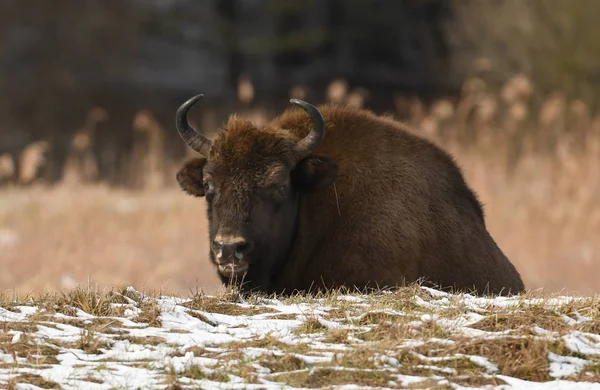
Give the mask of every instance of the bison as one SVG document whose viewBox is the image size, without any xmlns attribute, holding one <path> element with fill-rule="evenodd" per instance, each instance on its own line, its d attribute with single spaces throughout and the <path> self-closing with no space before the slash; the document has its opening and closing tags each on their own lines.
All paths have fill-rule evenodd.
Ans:
<svg viewBox="0 0 600 390">
<path fill-rule="evenodd" d="M 186 117 L 192 105 L 204 97 L 200 94 L 184 102 L 176 112 L 176 127 L 182 139 L 202 156 L 185 162 L 175 175 L 180 186 L 188 195 L 206 198 L 209 238 L 209 257 L 224 285 L 237 284 L 242 292 L 276 293 L 280 294 L 317 292 L 337 288 L 346 288 L 362 291 L 373 288 L 392 288 L 418 281 L 438 288 L 482 294 L 508 295 L 523 292 L 524 285 L 518 272 L 497 245 L 486 229 L 482 207 L 476 195 L 466 183 L 461 171 L 450 155 L 432 143 L 412 133 L 401 123 L 365 110 L 333 105 L 314 106 L 301 100 L 289 100 L 293 105 L 278 117 L 260 127 L 232 114 L 222 130 L 212 141 L 192 128 Z"/>
</svg>

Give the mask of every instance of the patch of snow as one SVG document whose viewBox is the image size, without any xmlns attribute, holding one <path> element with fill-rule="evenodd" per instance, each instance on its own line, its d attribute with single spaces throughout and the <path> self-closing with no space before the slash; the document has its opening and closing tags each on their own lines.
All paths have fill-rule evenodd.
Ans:
<svg viewBox="0 0 600 390">
<path fill-rule="evenodd" d="M 458 374 L 456 370 L 450 367 L 440 367 L 433 365 L 426 365 L 420 364 L 413 367 L 418 368 L 420 368 L 433 371 L 436 371 L 452 375 Z"/>
<path fill-rule="evenodd" d="M 15 362 L 14 358 L 11 354 L 3 353 L 0 352 L 0 362 L 5 363 L 13 363 Z"/>
<path fill-rule="evenodd" d="M 575 357 L 557 355 L 557 354 L 550 352 L 549 351 L 548 356 L 550 363 L 550 376 L 555 378 L 574 375 L 578 374 L 586 365 L 590 364 L 590 362 L 586 360 Z"/>
<path fill-rule="evenodd" d="M 425 291 L 429 293 L 431 296 L 435 298 L 447 297 L 450 295 L 446 292 L 445 292 L 428 287 L 424 286 L 421 286 L 420 288 Z"/>
<path fill-rule="evenodd" d="M 565 324 L 570 325 L 574 325 L 578 324 L 578 321 L 564 314 L 561 314 L 561 317 L 565 323 Z"/>
<path fill-rule="evenodd" d="M 58 349 L 58 364 L 30 365 L 25 358 L 18 357 L 16 362 L 11 354 L 0 352 L 0 362 L 10 368 L 0 368 L 0 387 L 19 374 L 31 373 L 56 382 L 64 389 L 165 388 L 165 377 L 171 372 L 184 387 L 199 388 L 278 389 L 283 387 L 283 374 L 316 373 L 326 364 L 337 362 L 339 357 L 358 347 L 372 348 L 373 344 L 361 339 L 361 333 L 377 325 L 359 325 L 366 315 L 380 313 L 391 316 L 387 323 L 394 323 L 394 316 L 408 324 L 419 338 L 400 340 L 390 349 L 365 358 L 376 368 L 367 369 L 355 367 L 327 366 L 330 370 L 385 372 L 391 375 L 390 388 L 428 386 L 432 382 L 458 389 L 462 387 L 452 383 L 452 376 L 460 373 L 460 365 L 452 365 L 454 360 L 465 359 L 485 370 L 484 378 L 494 375 L 508 384 L 495 387 L 499 389 L 598 389 L 600 384 L 568 381 L 560 379 L 581 373 L 593 360 L 549 353 L 548 360 L 552 381 L 539 383 L 501 375 L 498 367 L 484 356 L 465 354 L 455 354 L 433 357 L 415 352 L 415 348 L 442 348 L 454 345 L 457 341 L 440 337 L 423 339 L 420 331 L 425 323 L 432 322 L 459 339 L 468 337 L 486 340 L 533 337 L 522 335 L 512 335 L 510 330 L 502 332 L 482 331 L 471 327 L 497 310 L 523 310 L 526 305 L 542 305 L 550 310 L 572 301 L 572 297 L 560 297 L 546 300 L 511 297 L 482 298 L 466 294 L 454 295 L 423 287 L 431 299 L 426 300 L 416 295 L 410 299 L 421 308 L 414 321 L 406 322 L 406 316 L 415 314 L 395 310 L 370 308 L 371 297 L 342 296 L 337 298 L 360 310 L 362 314 L 341 319 L 328 319 L 324 317 L 333 308 L 324 300 L 287 304 L 280 300 L 260 298 L 255 306 L 242 300 L 234 304 L 242 308 L 262 307 L 270 311 L 254 315 L 232 315 L 190 309 L 184 305 L 189 299 L 164 296 L 151 298 L 132 288 L 126 290 L 134 299 L 124 296 L 126 303 L 112 305 L 123 309 L 125 317 L 103 317 L 102 321 L 115 320 L 99 327 L 97 317 L 75 308 L 75 316 L 41 311 L 47 318 L 36 323 L 37 332 L 27 333 L 17 330 L 8 330 L 8 341 L 13 343 L 30 342 Z M 535 325 L 529 328 L 535 340 L 563 340 L 569 350 L 592 357 L 600 355 L 600 335 L 573 330 L 563 336 Z M 160 326 L 151 326 L 135 321 L 140 311 L 138 301 L 154 300 L 160 311 Z M 261 359 L 277 360 L 287 355 L 302 360 L 308 368 L 283 373 L 273 372 Z M 29 316 L 40 313 L 40 309 L 30 305 L 20 305 L 18 313 L 0 307 L 0 322 L 27 322 Z M 99 343 L 98 353 L 88 353 L 78 348 L 86 331 Z M 298 335 L 295 331 L 305 320 L 315 318 L 323 328 L 313 333 Z M 339 343 L 327 341 L 327 332 L 332 329 L 348 329 L 349 337 Z M 250 383 L 235 368 L 243 363 L 253 370 L 254 383 Z M 592 320 L 574 313 L 563 317 L 568 326 Z M 399 374 L 408 368 L 415 368 L 430 372 L 426 377 Z M 408 351 L 420 362 L 409 367 L 401 356 Z M 453 319 L 444 318 L 439 310 L 461 308 Z M 192 368 L 208 376 L 201 379 L 181 375 Z M 209 377 L 216 372 L 228 377 L 230 382 L 222 383 Z M 346 383 L 335 388 L 353 390 L 369 387 Z M 231 350 L 229 343 L 239 343 L 252 340 L 248 347 Z M 283 314 L 291 315 L 291 319 L 271 318 Z M 267 337 L 277 339 L 277 344 L 271 345 Z M 18 384 L 16 388 L 34 388 L 29 385 Z M 302 351 L 293 349 L 305 346 L 309 349 Z M 85 380 L 95 378 L 99 383 Z M 143 341 L 152 337 L 152 343 Z M 267 339 L 264 347 L 259 343 Z M 224 359 L 231 352 L 233 357 Z"/>
<path fill-rule="evenodd" d="M 553 335 L 558 335 L 558 332 L 555 332 L 549 331 L 536 325 L 535 325 L 530 329 L 537 335 L 543 337 L 549 337 Z"/>
<path fill-rule="evenodd" d="M 361 297 L 351 296 L 346 295 L 342 295 L 337 297 L 337 300 L 353 302 L 361 303 L 365 301 L 365 299 Z"/>
<path fill-rule="evenodd" d="M 14 312 L 0 307 L 0 321 L 11 322 L 17 322 L 25 320 L 27 317 L 25 313 L 21 312 Z"/>
<path fill-rule="evenodd" d="M 587 355 L 600 355 L 600 336 L 588 333 L 584 333 L 579 331 L 574 331 L 562 337 L 568 349 L 574 352 Z"/>
<path fill-rule="evenodd" d="M 469 355 L 465 356 L 473 363 L 480 367 L 484 368 L 488 373 L 495 373 L 499 372 L 499 370 L 497 366 L 492 363 L 486 358 L 479 356 Z"/>
<path fill-rule="evenodd" d="M 533 382 L 503 375 L 496 375 L 496 377 L 506 382 L 510 387 L 501 386 L 502 389 L 510 388 L 528 390 L 600 390 L 600 383 L 577 382 L 562 380 L 556 380 L 545 382 Z"/>
</svg>

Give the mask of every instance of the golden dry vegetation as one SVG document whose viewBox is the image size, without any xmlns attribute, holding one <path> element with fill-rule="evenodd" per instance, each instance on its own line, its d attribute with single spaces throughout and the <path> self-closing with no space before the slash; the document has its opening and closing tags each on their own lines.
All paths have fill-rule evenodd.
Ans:
<svg viewBox="0 0 600 390">
<path fill-rule="evenodd" d="M 456 386 L 519 385 L 558 380 L 587 383 L 600 381 L 600 310 L 598 295 L 577 298 L 551 294 L 524 294 L 518 297 L 480 298 L 467 295 L 452 295 L 411 284 L 394 292 L 378 292 L 362 295 L 342 290 L 312 296 L 270 297 L 255 295 L 243 300 L 235 290 L 222 290 L 213 295 L 197 292 L 176 297 L 163 293 L 138 291 L 130 287 L 109 289 L 77 288 L 64 292 L 39 295 L 0 297 L 0 355 L 5 360 L 0 366 L 0 385 L 14 386 L 26 383 L 55 388 L 81 388 L 93 382 L 116 388 L 133 388 L 140 380 L 152 388 L 171 389 L 216 387 L 225 382 L 262 385 L 264 389 L 279 388 L 284 383 L 293 388 L 321 388 L 334 385 L 356 385 L 362 388 L 426 388 L 452 389 Z"/>
<path fill-rule="evenodd" d="M 428 107 L 416 100 L 397 97 L 394 115 L 404 118 L 420 134 L 433 140 L 453 153 L 485 207 L 488 228 L 497 242 L 521 272 L 528 288 L 573 293 L 587 293 L 600 290 L 600 163 L 600 118 L 582 101 L 569 101 L 558 92 L 543 100 L 538 99 L 528 79 L 517 75 L 499 92 L 490 91 L 481 80 L 473 79 L 465 83 L 462 98 L 456 102 L 440 99 Z M 208 261 L 204 201 L 191 198 L 178 189 L 174 177 L 175 166 L 163 167 L 165 180 L 151 180 L 138 191 L 119 190 L 100 184 L 63 183 L 55 186 L 3 187 L 0 191 L 0 287 L 4 290 L 29 291 L 71 287 L 79 283 L 95 283 L 105 287 L 124 283 L 147 288 L 166 288 L 179 294 L 201 286 L 209 291 L 218 287 L 218 281 Z M 352 105 L 363 105 L 366 94 L 362 90 L 352 91 L 342 81 L 335 81 L 329 90 L 329 100 Z M 154 128 L 146 134 L 158 134 L 166 130 Z M 153 160 L 140 153 L 143 165 Z M 257 120 L 264 120 L 264 113 L 255 114 Z M 156 162 L 149 170 L 156 177 Z M 154 149 L 162 147 L 157 140 Z"/>
</svg>

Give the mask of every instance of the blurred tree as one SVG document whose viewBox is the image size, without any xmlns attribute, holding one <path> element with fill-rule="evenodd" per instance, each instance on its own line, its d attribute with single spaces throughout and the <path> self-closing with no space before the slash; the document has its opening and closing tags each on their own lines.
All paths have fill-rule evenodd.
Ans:
<svg viewBox="0 0 600 390">
<path fill-rule="evenodd" d="M 56 158 L 66 153 L 73 132 L 84 122 L 86 113 L 94 106 L 104 107 L 112 116 L 105 129 L 97 133 L 100 171 L 110 164 L 125 164 L 132 147 L 131 120 L 137 110 L 150 109 L 163 126 L 172 126 L 172 113 L 182 98 L 198 88 L 209 94 L 204 109 L 233 110 L 240 78 L 248 78 L 254 100 L 273 107 L 283 103 L 291 88 L 300 85 L 308 88 L 310 99 L 319 100 L 332 79 L 345 79 L 352 90 L 360 86 L 370 91 L 367 106 L 376 110 L 392 109 L 395 92 L 430 97 L 457 92 L 464 79 L 474 74 L 499 87 L 516 73 L 524 73 L 532 79 L 540 96 L 557 89 L 591 102 L 598 98 L 595 86 L 600 77 L 600 31 L 594 27 L 600 3 L 593 0 L 406 0 L 398 1 L 374 0 L 143 0 L 34 0 L 29 1 L 3 0 L 0 5 L 0 154 L 43 138 L 50 143 Z"/>
<path fill-rule="evenodd" d="M 56 158 L 63 161 L 69 143 L 70 135 L 85 116 L 91 103 L 91 86 L 129 77 L 128 67 L 136 41 L 139 22 L 144 15 L 128 1 L 75 0 L 33 1 L 4 0 L 0 4 L 0 45 L 3 49 L 0 59 L 0 103 L 3 108 L 0 119 L 0 125 L 6 128 L 16 128 L 21 137 L 12 137 L 21 141 L 9 146 L 23 148 L 24 144 L 40 138 L 52 142 L 52 152 Z M 53 176 L 59 176 L 59 171 L 53 170 Z"/>
<path fill-rule="evenodd" d="M 244 68 L 244 64 L 242 52 L 240 45 L 239 28 L 239 4 L 238 0 L 216 0 L 216 12 L 218 16 L 218 30 L 223 39 L 225 55 L 228 68 L 228 82 L 232 90 L 236 88 L 240 77 Z"/>
<path fill-rule="evenodd" d="M 596 84 L 600 81 L 600 30 L 596 28 L 600 2 L 593 0 L 576 0 L 572 1 L 556 0 L 510 0 L 492 1 L 462 0 L 453 2 L 454 20 L 447 24 L 445 31 L 451 43 L 454 75 L 460 79 L 475 74 L 498 86 L 517 73 L 523 73 L 532 79 L 540 94 L 546 94 L 556 90 L 564 91 L 570 97 L 581 97 L 589 102 L 597 100 Z"/>
</svg>

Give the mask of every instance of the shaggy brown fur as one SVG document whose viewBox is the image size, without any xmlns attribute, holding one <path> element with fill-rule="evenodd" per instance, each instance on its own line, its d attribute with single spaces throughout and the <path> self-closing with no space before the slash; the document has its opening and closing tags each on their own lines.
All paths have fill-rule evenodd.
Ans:
<svg viewBox="0 0 600 390">
<path fill-rule="evenodd" d="M 400 123 L 367 111 L 337 106 L 325 105 L 318 107 L 326 122 L 325 138 L 312 155 L 294 165 L 293 145 L 310 131 L 312 123 L 306 112 L 294 107 L 260 128 L 233 116 L 214 142 L 209 157 L 192 160 L 178 172 L 177 178 L 184 191 L 195 196 L 204 196 L 203 180 L 209 175 L 215 192 L 207 199 L 211 241 L 217 232 L 225 228 L 241 231 L 254 240 L 254 256 L 245 280 L 252 289 L 274 292 L 310 291 L 343 286 L 362 289 L 366 287 L 391 287 L 424 279 L 440 287 L 503 295 L 522 292 L 524 285 L 518 272 L 501 251 L 487 231 L 481 206 L 451 156 L 433 144 L 411 133 Z"/>
</svg>

